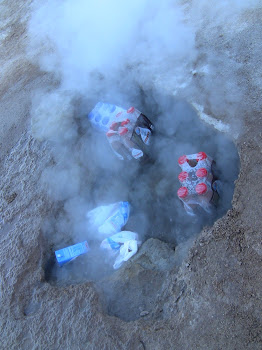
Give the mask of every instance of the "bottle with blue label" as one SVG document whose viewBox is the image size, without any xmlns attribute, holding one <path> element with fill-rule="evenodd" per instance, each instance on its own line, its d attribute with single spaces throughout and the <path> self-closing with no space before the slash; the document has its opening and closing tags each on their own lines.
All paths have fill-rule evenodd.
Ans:
<svg viewBox="0 0 262 350">
<path fill-rule="evenodd" d="M 55 251 L 55 255 L 58 263 L 61 268 L 64 264 L 65 264 L 75 259 L 79 256 L 88 252 L 89 251 L 89 247 L 87 241 L 85 241 L 80 243 Z"/>
<path fill-rule="evenodd" d="M 98 102 L 95 106 L 93 110 L 88 114 L 88 118 L 93 126 L 97 129 L 101 131 L 107 132 L 117 113 L 125 111 L 124 110 L 124 109 L 116 105 L 102 102 Z"/>
<path fill-rule="evenodd" d="M 114 227 L 116 232 L 122 231 L 121 230 L 122 228 L 127 222 L 129 214 L 129 203 L 127 202 L 121 202 L 120 205 L 119 210 L 112 216 L 108 220 L 113 227 Z"/>
<path fill-rule="evenodd" d="M 126 224 L 128 220 L 130 211 L 130 207 L 129 202 L 119 202 L 114 205 L 114 209 L 110 217 L 105 221 L 103 225 L 101 225 L 98 229 L 99 233 L 106 234 L 113 234 L 121 231 L 121 230 Z"/>
<path fill-rule="evenodd" d="M 103 249 L 118 251 L 123 244 L 128 241 L 133 240 L 138 240 L 138 234 L 134 232 L 128 231 L 121 231 L 103 240 L 100 246 Z"/>
<path fill-rule="evenodd" d="M 138 241 L 139 238 L 137 233 L 129 231 L 121 231 L 114 235 L 105 239 L 101 243 L 100 248 L 105 251 L 109 254 L 109 256 L 113 257 L 117 256 L 115 262 L 113 266 L 114 269 L 118 269 L 122 264 L 125 261 L 129 260 L 137 251 L 139 246 L 142 242 Z"/>
</svg>

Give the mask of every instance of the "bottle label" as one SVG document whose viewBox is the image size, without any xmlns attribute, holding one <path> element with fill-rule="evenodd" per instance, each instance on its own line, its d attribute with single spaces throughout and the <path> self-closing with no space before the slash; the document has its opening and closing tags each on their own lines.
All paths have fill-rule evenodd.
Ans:
<svg viewBox="0 0 262 350">
<path fill-rule="evenodd" d="M 132 149 L 132 156 L 136 159 L 137 159 L 143 156 L 143 152 L 141 150 L 137 149 Z"/>
<path fill-rule="evenodd" d="M 109 221 L 114 228 L 116 232 L 117 232 L 121 231 L 122 227 L 127 223 L 129 216 L 129 203 L 127 202 L 121 202 L 120 207 L 116 214 L 110 217 Z"/>
<path fill-rule="evenodd" d="M 151 132 L 149 129 L 144 128 L 140 128 L 141 137 L 143 141 L 146 145 L 149 145 L 150 138 Z"/>
</svg>

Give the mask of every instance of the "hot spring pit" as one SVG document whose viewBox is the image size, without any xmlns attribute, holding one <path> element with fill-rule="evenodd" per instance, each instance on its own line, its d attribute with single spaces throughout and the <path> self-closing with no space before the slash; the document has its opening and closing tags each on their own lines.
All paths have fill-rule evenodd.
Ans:
<svg viewBox="0 0 262 350">
<path fill-rule="evenodd" d="M 168 96 L 148 92 L 144 92 L 127 103 L 120 101 L 107 101 L 127 108 L 133 105 L 151 119 L 155 126 L 155 132 L 146 158 L 140 162 L 136 160 L 126 161 L 118 160 L 113 153 L 104 135 L 92 129 L 86 116 L 74 118 L 74 122 L 77 127 L 77 135 L 68 143 L 61 143 L 55 146 L 55 160 L 46 173 L 44 181 L 49 184 L 50 192 L 55 199 L 52 212 L 43 225 L 43 234 L 47 241 L 45 271 L 45 279 L 52 285 L 63 286 L 90 281 L 94 281 L 101 294 L 105 309 L 110 314 L 128 321 L 144 316 L 143 310 L 150 312 L 156 307 L 158 295 L 162 293 L 162 285 L 169 272 L 178 268 L 179 261 L 176 257 L 175 246 L 188 246 L 188 242 L 199 233 L 205 225 L 211 226 L 216 219 L 224 215 L 231 205 L 235 182 L 239 172 L 239 159 L 237 149 L 230 138 L 201 121 L 192 106 L 187 103 Z M 180 155 L 196 153 L 200 151 L 205 152 L 215 160 L 218 178 L 223 182 L 223 189 L 217 210 L 211 216 L 206 214 L 196 218 L 187 215 L 176 193 L 179 187 L 178 175 L 181 171 L 177 161 Z M 137 254 L 114 273 L 111 263 L 99 249 L 100 242 L 96 239 L 95 233 L 89 231 L 86 220 L 86 212 L 98 206 L 113 203 L 119 201 L 130 201 L 131 209 L 129 220 L 124 229 L 137 232 L 144 243 Z M 91 250 L 60 269 L 55 261 L 54 251 L 85 240 L 89 242 Z M 85 115 L 91 110 L 97 101 L 89 101 Z M 83 107 L 78 106 L 77 115 Z"/>
</svg>

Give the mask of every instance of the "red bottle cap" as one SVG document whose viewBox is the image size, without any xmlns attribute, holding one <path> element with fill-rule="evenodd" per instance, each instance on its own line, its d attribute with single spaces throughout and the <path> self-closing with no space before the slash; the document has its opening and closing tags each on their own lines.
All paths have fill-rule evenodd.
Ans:
<svg viewBox="0 0 262 350">
<path fill-rule="evenodd" d="M 124 126 L 130 123 L 130 121 L 131 120 L 127 119 L 121 122 L 121 126 Z"/>
<path fill-rule="evenodd" d="M 126 128 L 121 128 L 121 130 L 119 132 L 120 135 L 123 136 L 128 132 L 128 129 Z"/>
<path fill-rule="evenodd" d="M 202 178 L 202 177 L 206 177 L 207 175 L 207 170 L 205 168 L 201 168 L 196 171 L 196 176 Z"/>
<path fill-rule="evenodd" d="M 120 125 L 120 123 L 118 122 L 112 122 L 110 126 L 110 129 L 113 130 L 117 130 Z"/>
<path fill-rule="evenodd" d="M 207 156 L 205 152 L 198 152 L 197 154 L 197 158 L 196 156 L 197 160 L 203 160 L 207 158 Z"/>
<path fill-rule="evenodd" d="M 180 187 L 177 192 L 178 197 L 180 198 L 184 198 L 186 197 L 188 193 L 188 189 L 185 187 Z"/>
<path fill-rule="evenodd" d="M 178 177 L 178 178 L 180 182 L 184 182 L 187 178 L 188 177 L 188 173 L 185 171 L 184 171 L 180 173 Z"/>
<path fill-rule="evenodd" d="M 197 185 L 195 189 L 198 195 L 201 195 L 206 193 L 207 189 L 207 185 L 204 183 L 201 183 L 197 184 Z"/>
<path fill-rule="evenodd" d="M 130 107 L 127 111 L 127 113 L 132 113 L 136 110 L 135 109 L 134 107 Z"/>
<path fill-rule="evenodd" d="M 179 157 L 178 162 L 180 165 L 184 164 L 187 160 L 187 159 L 186 155 L 181 156 Z"/>
<path fill-rule="evenodd" d="M 116 117 L 118 117 L 123 113 L 121 112 L 120 112 L 116 114 Z"/>
</svg>

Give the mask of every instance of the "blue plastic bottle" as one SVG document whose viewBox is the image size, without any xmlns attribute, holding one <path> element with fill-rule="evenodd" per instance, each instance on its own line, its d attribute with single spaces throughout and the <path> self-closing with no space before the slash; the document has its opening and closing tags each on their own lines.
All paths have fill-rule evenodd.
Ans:
<svg viewBox="0 0 262 350">
<path fill-rule="evenodd" d="M 56 258 L 58 263 L 60 267 L 72 260 L 83 254 L 87 253 L 89 251 L 89 247 L 87 241 L 85 241 L 80 243 L 55 251 Z"/>
</svg>

